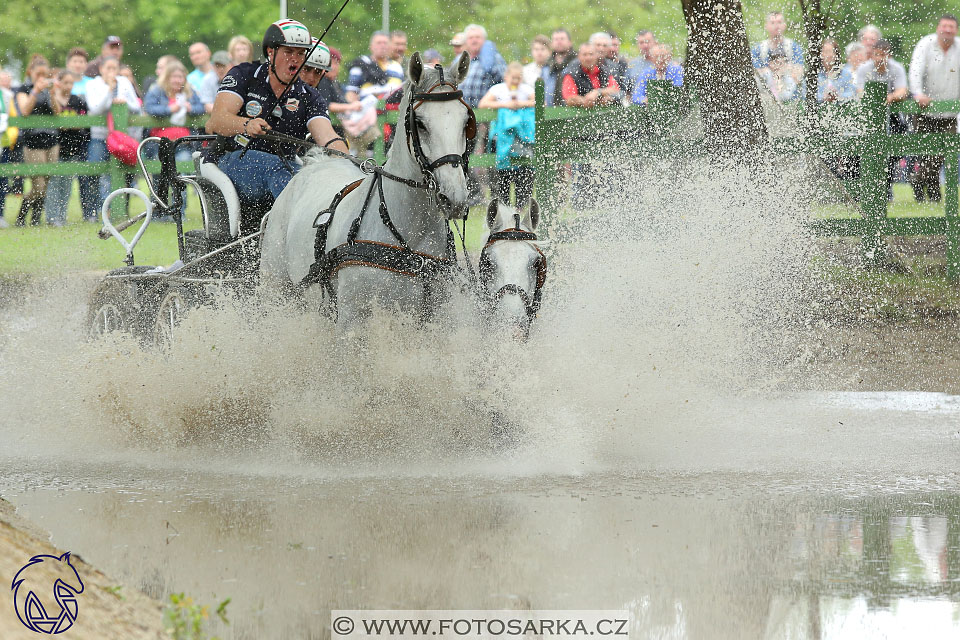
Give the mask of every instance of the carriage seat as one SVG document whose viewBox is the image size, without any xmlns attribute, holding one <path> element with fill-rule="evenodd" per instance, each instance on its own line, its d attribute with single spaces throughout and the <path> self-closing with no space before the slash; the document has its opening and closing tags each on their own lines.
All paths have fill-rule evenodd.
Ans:
<svg viewBox="0 0 960 640">
<path fill-rule="evenodd" d="M 215 164 L 205 161 L 200 151 L 192 153 L 196 168 L 197 182 L 202 192 L 208 237 L 212 239 L 225 237 L 236 238 L 240 235 L 241 202 L 235 187 L 230 179 Z"/>
</svg>

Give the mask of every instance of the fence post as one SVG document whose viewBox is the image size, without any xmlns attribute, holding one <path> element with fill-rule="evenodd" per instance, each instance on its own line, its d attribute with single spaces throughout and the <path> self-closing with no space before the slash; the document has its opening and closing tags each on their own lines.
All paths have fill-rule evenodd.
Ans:
<svg viewBox="0 0 960 640">
<path fill-rule="evenodd" d="M 862 250 L 866 260 L 876 266 L 882 265 L 884 260 L 885 239 L 883 233 L 884 222 L 887 214 L 886 174 L 889 154 L 887 131 L 888 109 L 886 102 L 886 84 L 879 82 L 868 82 L 865 87 L 862 103 L 865 116 L 865 131 L 862 139 L 866 142 L 866 147 L 861 155 L 863 211 L 866 223 L 866 231 L 862 239 Z"/>
<path fill-rule="evenodd" d="M 378 122 L 377 126 L 380 127 L 380 135 L 378 135 L 373 144 L 374 156 L 375 161 L 380 165 L 384 164 L 386 160 L 386 153 L 385 134 L 383 130 L 385 125 Z M 392 134 L 395 138 L 397 129 L 397 125 L 393 125 L 392 130 Z M 361 152 L 358 150 L 358 157 Z"/>
<path fill-rule="evenodd" d="M 535 194 L 541 211 L 551 216 L 557 212 L 558 205 L 556 195 L 557 185 L 556 164 L 552 154 L 553 143 L 548 138 L 543 126 L 545 122 L 545 91 L 543 79 L 537 79 L 535 83 L 535 137 L 533 165 L 534 163 Z"/>
<path fill-rule="evenodd" d="M 958 175 L 958 155 L 955 147 L 944 155 L 945 181 L 945 192 L 944 197 L 947 234 L 947 248 L 946 255 L 947 273 L 949 281 L 953 283 L 960 281 L 960 219 L 958 215 L 958 185 L 960 179 Z"/>
<path fill-rule="evenodd" d="M 125 178 L 126 170 L 123 164 L 115 157 L 110 156 L 109 160 L 110 164 L 110 182 L 112 191 L 125 187 Z M 128 127 L 128 109 L 126 104 L 113 104 L 111 110 L 115 130 L 126 132 Z M 110 218 L 114 220 L 127 216 L 127 197 L 123 198 L 114 198 L 111 204 Z"/>
</svg>

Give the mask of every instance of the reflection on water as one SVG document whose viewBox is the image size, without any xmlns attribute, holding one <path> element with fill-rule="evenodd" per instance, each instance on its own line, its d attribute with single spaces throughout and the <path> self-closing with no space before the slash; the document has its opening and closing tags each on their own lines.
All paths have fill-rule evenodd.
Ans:
<svg viewBox="0 0 960 640">
<path fill-rule="evenodd" d="M 329 480 L 127 471 L 79 491 L 59 489 L 49 477 L 0 488 L 27 515 L 52 531 L 58 546 L 82 550 L 85 558 L 156 597 L 183 590 L 204 601 L 231 596 L 231 627 L 217 632 L 232 638 L 327 638 L 330 608 L 527 608 L 550 609 L 627 608 L 633 613 L 635 638 L 808 638 L 945 637 L 960 633 L 960 498 L 953 494 L 915 493 L 855 498 L 782 490 L 787 479 L 746 474 L 561 477 L 538 477 L 507 481 L 469 478 Z M 87 471 L 60 469 L 59 476 L 67 486 L 73 474 Z"/>
</svg>

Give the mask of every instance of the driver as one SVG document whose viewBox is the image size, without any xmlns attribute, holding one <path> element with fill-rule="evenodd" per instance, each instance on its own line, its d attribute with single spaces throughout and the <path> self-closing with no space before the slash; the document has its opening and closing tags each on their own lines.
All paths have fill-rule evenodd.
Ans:
<svg viewBox="0 0 960 640">
<path fill-rule="evenodd" d="M 292 161 L 298 146 L 257 137 L 270 130 L 304 139 L 309 131 L 316 144 L 347 152 L 346 142 L 335 133 L 328 117 L 327 105 L 316 90 L 295 77 L 313 43 L 304 24 L 291 20 L 280 20 L 270 25 L 264 35 L 262 47 L 265 63 L 242 63 L 233 67 L 222 80 L 206 128 L 207 132 L 228 137 L 217 165 L 233 182 L 240 196 L 250 201 L 258 201 L 270 194 L 275 199 L 289 182 L 299 166 Z M 283 97 L 282 104 L 280 98 L 289 85 L 289 89 Z"/>
</svg>

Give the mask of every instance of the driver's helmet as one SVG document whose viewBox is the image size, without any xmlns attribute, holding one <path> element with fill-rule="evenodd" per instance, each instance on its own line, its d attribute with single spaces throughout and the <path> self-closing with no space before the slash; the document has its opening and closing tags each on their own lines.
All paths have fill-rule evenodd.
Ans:
<svg viewBox="0 0 960 640">
<path fill-rule="evenodd" d="M 284 19 L 273 23 L 266 29 L 262 44 L 263 59 L 268 59 L 268 48 L 275 48 L 281 46 L 285 46 L 308 49 L 312 46 L 311 37 L 306 26 L 295 20 Z"/>
<path fill-rule="evenodd" d="M 312 43 L 314 47 L 313 51 L 306 60 L 305 65 L 311 68 L 323 71 L 330 71 L 331 67 L 331 57 L 329 47 L 324 43 L 316 38 L 312 38 Z"/>
</svg>

